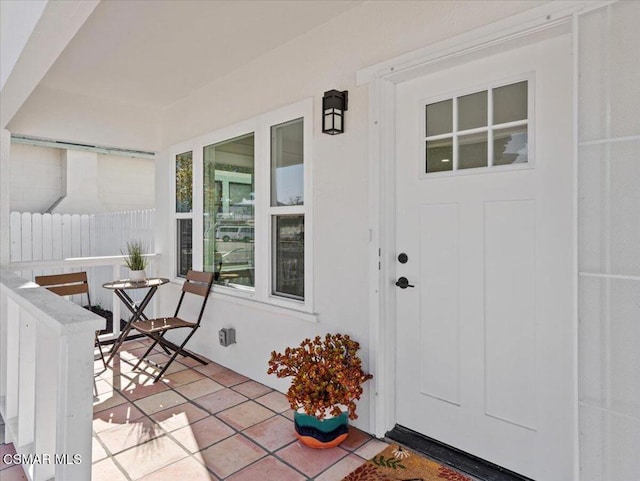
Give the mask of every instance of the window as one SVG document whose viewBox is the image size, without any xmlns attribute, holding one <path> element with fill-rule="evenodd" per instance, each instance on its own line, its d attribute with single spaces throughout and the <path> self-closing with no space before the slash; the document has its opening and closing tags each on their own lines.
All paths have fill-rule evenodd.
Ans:
<svg viewBox="0 0 640 481">
<path fill-rule="evenodd" d="M 272 294 L 298 299 L 304 299 L 304 134 L 304 119 L 297 119 L 292 121 L 271 127 L 271 191 L 272 241 L 273 248 L 272 263 Z"/>
<path fill-rule="evenodd" d="M 192 223 L 193 201 L 192 188 L 193 190 L 193 157 L 192 152 L 185 152 L 175 156 L 175 174 L 176 178 L 175 187 L 175 208 L 177 220 L 176 230 L 177 234 L 176 238 L 177 256 L 177 272 L 178 276 L 184 277 L 192 266 Z"/>
<path fill-rule="evenodd" d="M 274 251 L 273 260 L 273 294 L 298 299 L 304 299 L 304 216 L 300 215 L 294 216 L 273 216 L 274 225 L 273 230 L 274 234 L 273 247 Z"/>
<path fill-rule="evenodd" d="M 175 153 L 176 169 L 177 275 L 183 275 L 190 266 L 216 273 L 214 291 L 312 313 L 311 238 L 310 152 L 313 103 L 310 99 L 184 143 L 174 149 Z"/>
<path fill-rule="evenodd" d="M 500 166 L 510 166 L 530 163 L 529 146 L 529 82 L 525 80 L 519 82 L 492 88 L 428 104 L 425 107 L 425 153 L 424 170 L 426 174 L 463 171 L 469 169 L 489 169 Z"/>
<path fill-rule="evenodd" d="M 255 156 L 254 151 L 255 135 L 251 133 L 233 139 L 206 146 L 203 151 L 204 173 L 204 271 L 216 272 L 216 285 L 254 287 L 255 258 L 253 233 L 255 220 L 254 202 L 255 196 Z"/>
</svg>

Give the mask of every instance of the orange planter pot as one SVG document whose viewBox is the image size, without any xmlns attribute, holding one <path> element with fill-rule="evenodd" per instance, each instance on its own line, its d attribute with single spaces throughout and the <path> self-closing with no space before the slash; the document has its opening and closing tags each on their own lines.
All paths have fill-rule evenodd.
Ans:
<svg viewBox="0 0 640 481">
<path fill-rule="evenodd" d="M 330 417 L 320 419 L 302 412 L 294 412 L 294 422 L 297 438 L 305 445 L 312 448 L 321 449 L 331 448 L 339 445 L 348 437 L 348 415 L 344 411 L 340 416 Z"/>
</svg>

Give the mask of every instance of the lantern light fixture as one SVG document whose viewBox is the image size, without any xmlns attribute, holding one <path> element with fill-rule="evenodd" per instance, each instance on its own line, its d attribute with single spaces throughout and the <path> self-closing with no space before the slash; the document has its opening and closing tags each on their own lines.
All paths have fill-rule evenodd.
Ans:
<svg viewBox="0 0 640 481">
<path fill-rule="evenodd" d="M 329 90 L 324 93 L 322 105 L 323 117 L 323 125 L 322 132 L 332 135 L 344 133 L 344 113 L 348 108 L 348 91 Z"/>
</svg>

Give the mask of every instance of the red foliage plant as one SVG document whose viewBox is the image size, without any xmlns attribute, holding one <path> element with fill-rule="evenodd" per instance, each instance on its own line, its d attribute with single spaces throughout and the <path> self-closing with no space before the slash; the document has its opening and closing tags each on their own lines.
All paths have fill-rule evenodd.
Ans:
<svg viewBox="0 0 640 481">
<path fill-rule="evenodd" d="M 322 419 L 327 414 L 337 416 L 342 412 L 339 405 L 347 406 L 349 419 L 357 419 L 355 401 L 360 399 L 363 392 L 362 384 L 374 376 L 363 371 L 361 360 L 357 354 L 359 343 L 351 339 L 348 335 L 336 334 L 327 334 L 323 340 L 319 335 L 312 340 L 307 338 L 296 348 L 286 348 L 284 353 L 271 352 L 268 374 L 276 374 L 277 378 L 294 377 L 286 395 L 293 410 L 303 408 L 306 414 Z"/>
</svg>

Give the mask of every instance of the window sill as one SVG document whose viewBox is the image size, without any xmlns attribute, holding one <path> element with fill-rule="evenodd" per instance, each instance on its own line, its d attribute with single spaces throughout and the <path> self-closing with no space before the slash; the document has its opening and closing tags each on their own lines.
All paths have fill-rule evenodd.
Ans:
<svg viewBox="0 0 640 481">
<path fill-rule="evenodd" d="M 261 309 L 267 312 L 279 314 L 297 318 L 305 321 L 314 323 L 318 322 L 318 317 L 316 313 L 311 313 L 297 308 L 272 303 L 256 299 L 250 294 L 241 292 L 233 293 L 226 290 L 223 292 L 216 291 L 214 286 L 214 290 L 211 294 L 213 298 L 233 303 L 244 306 Z"/>
<path fill-rule="evenodd" d="M 211 295 L 212 298 L 236 304 L 242 306 L 260 309 L 266 312 L 274 313 L 296 318 L 307 322 L 318 323 L 318 314 L 304 310 L 304 304 L 301 302 L 291 301 L 284 299 L 269 297 L 275 301 L 272 302 L 256 299 L 254 293 L 240 290 L 236 291 L 235 290 L 214 285 Z M 182 286 L 184 279 L 179 277 L 173 279 L 173 283 Z M 299 309 L 296 304 L 300 305 Z"/>
</svg>

